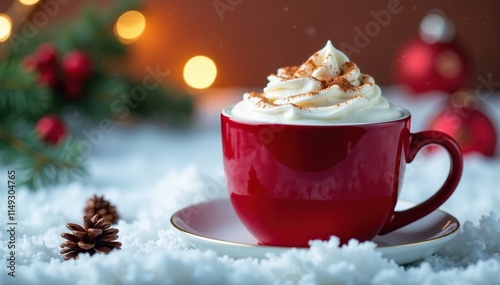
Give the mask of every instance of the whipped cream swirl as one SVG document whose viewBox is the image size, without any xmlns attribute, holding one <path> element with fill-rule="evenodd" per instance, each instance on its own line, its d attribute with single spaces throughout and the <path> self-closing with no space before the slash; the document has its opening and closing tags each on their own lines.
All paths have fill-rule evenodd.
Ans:
<svg viewBox="0 0 500 285">
<path fill-rule="evenodd" d="M 319 124 L 352 123 L 377 122 L 395 119 L 401 116 L 401 112 L 381 95 L 381 90 L 372 77 L 361 73 L 355 63 L 351 62 L 345 54 L 334 48 L 329 40 L 325 47 L 310 57 L 306 62 L 299 66 L 291 66 L 278 69 L 277 73 L 268 76 L 268 83 L 262 93 L 256 92 L 248 92 L 243 95 L 243 100 L 236 104 L 231 111 L 232 116 L 253 120 L 275 123 L 300 124 Z"/>
</svg>

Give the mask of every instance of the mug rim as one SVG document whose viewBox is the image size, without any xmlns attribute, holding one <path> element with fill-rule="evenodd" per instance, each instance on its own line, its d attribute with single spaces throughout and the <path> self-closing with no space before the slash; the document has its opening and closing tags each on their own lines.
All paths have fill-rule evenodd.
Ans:
<svg viewBox="0 0 500 285">
<path fill-rule="evenodd" d="M 221 115 L 236 122 L 244 124 L 257 125 L 262 124 L 281 125 L 294 126 L 317 127 L 323 127 L 346 126 L 359 126 L 376 125 L 404 121 L 411 118 L 411 113 L 406 109 L 400 106 L 392 104 L 395 107 L 402 113 L 402 116 L 392 119 L 387 120 L 370 122 L 341 123 L 311 124 L 305 123 L 283 122 L 269 122 L 239 117 L 233 115 L 229 112 L 237 103 L 224 107 L 221 111 Z"/>
</svg>

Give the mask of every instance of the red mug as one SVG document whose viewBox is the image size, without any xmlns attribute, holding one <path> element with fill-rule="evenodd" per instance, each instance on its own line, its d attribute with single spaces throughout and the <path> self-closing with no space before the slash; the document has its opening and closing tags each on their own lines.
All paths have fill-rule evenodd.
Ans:
<svg viewBox="0 0 500 285">
<path fill-rule="evenodd" d="M 230 114 L 232 106 L 221 112 L 223 160 L 230 199 L 239 219 L 261 245 L 307 247 L 309 241 L 315 239 L 328 240 L 332 235 L 337 236 L 342 244 L 353 238 L 362 241 L 372 240 L 377 234 L 386 234 L 421 218 L 435 210 L 447 200 L 458 185 L 463 169 L 462 155 L 459 147 L 453 139 L 444 133 L 433 131 L 410 133 L 410 112 L 401 108 L 402 117 L 390 121 L 348 124 L 314 125 L 303 125 L 259 122 L 235 117 Z M 415 207 L 402 211 L 394 210 L 402 184 L 406 164 L 411 162 L 419 150 L 430 144 L 438 144 L 446 149 L 451 159 L 449 175 L 443 185 L 432 197 Z"/>
</svg>

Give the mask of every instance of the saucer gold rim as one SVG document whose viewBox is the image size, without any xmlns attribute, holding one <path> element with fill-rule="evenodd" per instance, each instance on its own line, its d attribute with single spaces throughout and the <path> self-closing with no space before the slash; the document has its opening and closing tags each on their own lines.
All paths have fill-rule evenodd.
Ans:
<svg viewBox="0 0 500 285">
<path fill-rule="evenodd" d="M 259 248 L 259 250 L 265 250 L 267 249 L 271 251 L 295 248 L 302 250 L 308 249 L 308 247 L 298 247 L 272 246 L 255 244 L 251 244 L 244 242 L 238 242 L 223 240 L 216 238 L 204 236 L 185 229 L 180 225 L 177 224 L 175 220 L 177 218 L 181 219 L 179 215 L 191 207 L 195 207 L 207 203 L 222 203 L 226 202 L 230 203 L 228 198 L 224 198 L 191 205 L 183 208 L 175 212 L 170 218 L 170 223 L 177 231 L 194 239 L 203 241 L 208 244 L 214 244 L 239 248 Z M 460 222 L 452 215 L 441 209 L 437 209 L 441 214 L 448 218 L 448 222 L 442 227 L 440 232 L 436 232 L 436 236 L 425 240 L 412 242 L 404 244 L 388 245 L 379 245 L 375 240 L 371 240 L 377 245 L 375 249 L 383 254 L 389 251 L 404 251 L 405 248 L 409 248 L 429 246 L 433 244 L 440 247 L 445 243 L 455 237 L 458 233 L 461 226 Z M 406 204 L 409 208 L 417 203 L 401 200 L 398 203 Z M 443 234 L 439 234 L 443 231 L 452 226 L 455 227 L 449 231 Z M 390 235 L 392 233 L 389 233 L 384 236 Z"/>
</svg>

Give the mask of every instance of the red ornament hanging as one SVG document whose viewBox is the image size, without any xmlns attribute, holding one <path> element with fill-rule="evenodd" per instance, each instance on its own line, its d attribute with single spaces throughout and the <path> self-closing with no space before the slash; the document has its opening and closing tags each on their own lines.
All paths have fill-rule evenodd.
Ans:
<svg viewBox="0 0 500 285">
<path fill-rule="evenodd" d="M 443 91 L 450 94 L 466 86 L 469 75 L 470 66 L 466 54 L 454 38 L 454 31 L 453 24 L 442 15 L 442 13 L 432 12 L 422 19 L 420 30 L 420 36 L 412 39 L 405 44 L 397 54 L 394 70 L 396 81 L 411 88 L 416 93 L 422 93 L 430 91 Z"/>
<path fill-rule="evenodd" d="M 429 124 L 429 129 L 440 131 L 449 135 L 455 139 L 460 146 L 463 153 L 465 154 L 474 152 L 478 152 L 492 158 L 495 154 L 497 146 L 497 132 L 490 118 L 478 108 L 477 100 L 471 95 L 465 92 L 458 92 L 452 95 L 451 104 L 435 116 Z"/>
<path fill-rule="evenodd" d="M 55 145 L 59 143 L 66 137 L 67 131 L 66 127 L 64 123 L 58 116 L 54 115 L 46 115 L 38 120 L 36 124 L 36 129 L 35 127 L 36 132 L 42 139 L 44 141 L 49 144 Z"/>
</svg>

